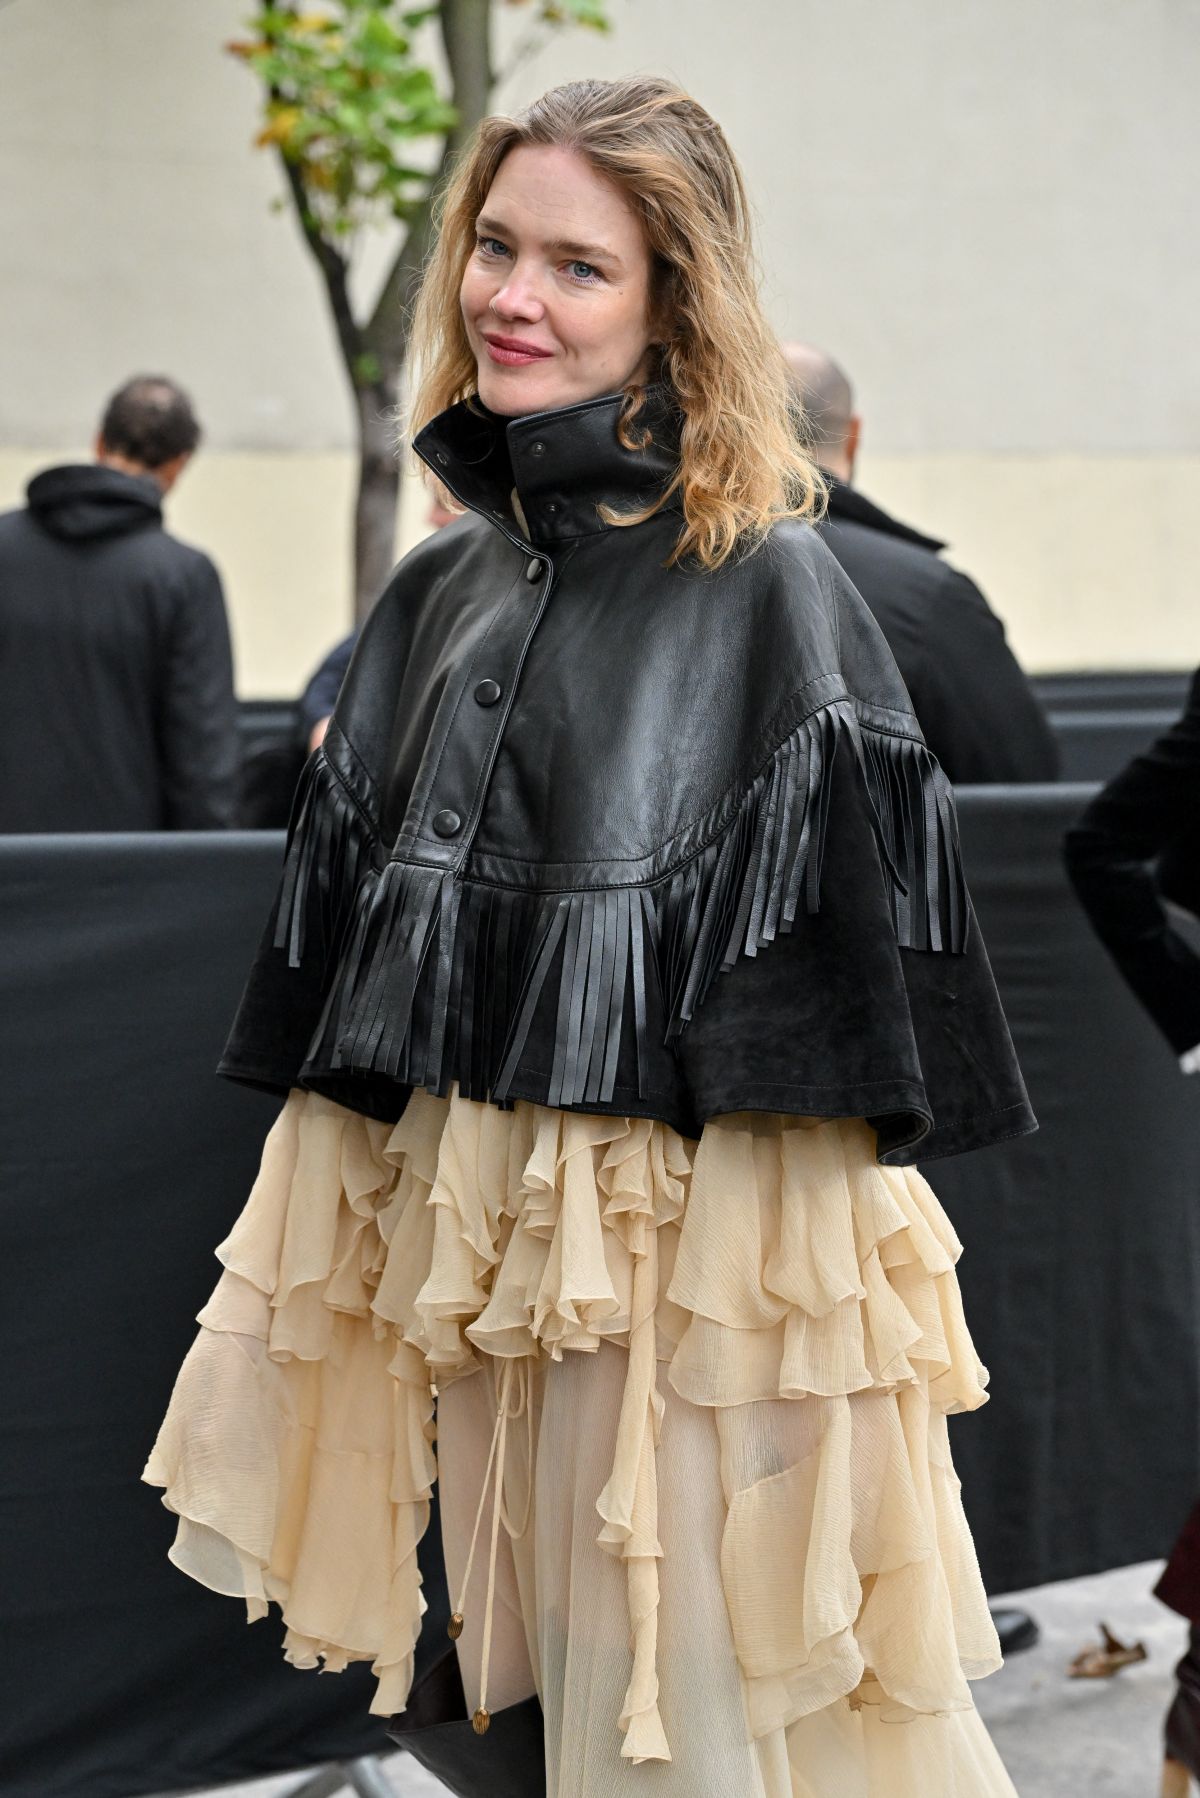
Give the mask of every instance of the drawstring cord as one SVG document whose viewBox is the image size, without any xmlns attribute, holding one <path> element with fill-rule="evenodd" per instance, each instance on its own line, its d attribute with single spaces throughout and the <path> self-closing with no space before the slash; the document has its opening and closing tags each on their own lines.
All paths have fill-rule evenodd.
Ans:
<svg viewBox="0 0 1200 1798">
<path fill-rule="evenodd" d="M 513 1381 L 514 1359 L 506 1359 L 499 1386 L 496 1418 L 458 1603 L 452 1613 L 448 1629 L 449 1638 L 457 1642 L 464 1628 L 464 1610 L 485 1506 L 490 1486 L 493 1494 L 488 1573 L 484 1616 L 479 1705 L 471 1721 L 477 1735 L 485 1734 L 491 1721 L 486 1702 L 494 1611 L 499 1532 L 501 1517 L 511 1538 L 523 1536 L 528 1526 L 532 1499 L 532 1407 L 530 1401 L 527 1364 L 523 1359 L 516 1361 L 518 1394 L 515 1410 L 509 1402 Z M 526 1415 L 529 1458 L 529 1476 L 524 1517 L 519 1529 L 512 1528 L 503 1499 L 505 1456 L 508 1421 L 519 1417 L 523 1410 Z"/>
</svg>

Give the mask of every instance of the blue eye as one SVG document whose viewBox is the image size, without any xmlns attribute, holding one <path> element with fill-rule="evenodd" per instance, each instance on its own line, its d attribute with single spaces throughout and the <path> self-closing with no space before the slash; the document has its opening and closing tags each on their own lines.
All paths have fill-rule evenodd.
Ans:
<svg viewBox="0 0 1200 1798">
<path fill-rule="evenodd" d="M 572 279 L 580 281 L 592 281 L 598 276 L 598 271 L 594 266 L 576 259 L 567 265 L 568 271 Z"/>
<path fill-rule="evenodd" d="M 507 246 L 496 238 L 479 235 L 477 239 L 477 248 L 485 254 L 502 256 L 507 254 Z"/>
</svg>

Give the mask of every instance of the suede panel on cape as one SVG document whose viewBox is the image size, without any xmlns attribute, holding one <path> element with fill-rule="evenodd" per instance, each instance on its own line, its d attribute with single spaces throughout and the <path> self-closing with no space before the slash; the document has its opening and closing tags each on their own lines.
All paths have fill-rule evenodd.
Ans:
<svg viewBox="0 0 1200 1798">
<path fill-rule="evenodd" d="M 952 795 L 918 728 L 892 657 L 869 611 L 811 527 L 784 522 L 760 548 L 714 573 L 667 564 L 682 523 L 675 501 L 641 525 L 613 526 L 600 509 L 631 510 L 667 488 L 677 467 L 678 423 L 664 391 L 653 389 L 634 427 L 647 441 L 629 450 L 618 435 L 620 395 L 510 422 L 461 404 L 426 428 L 416 447 L 471 513 L 405 558 L 362 633 L 324 746 L 312 757 L 297 797 L 281 889 L 220 1067 L 229 1076 L 278 1089 L 306 1086 L 370 1116 L 397 1119 L 414 1085 L 483 1099 L 655 1117 L 692 1137 L 710 1116 L 740 1110 L 870 1119 L 884 1160 L 907 1161 L 987 1145 L 1035 1127 L 962 875 Z"/>
</svg>

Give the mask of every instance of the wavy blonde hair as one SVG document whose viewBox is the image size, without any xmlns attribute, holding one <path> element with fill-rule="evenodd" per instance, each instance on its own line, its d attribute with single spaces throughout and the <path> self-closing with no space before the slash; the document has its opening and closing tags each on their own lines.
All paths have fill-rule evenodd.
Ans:
<svg viewBox="0 0 1200 1798">
<path fill-rule="evenodd" d="M 615 184 L 641 221 L 652 260 L 651 316 L 659 335 L 657 378 L 671 387 L 682 414 L 680 467 L 670 487 L 644 510 L 610 515 L 610 523 L 641 523 L 678 493 L 685 521 L 671 561 L 690 556 L 709 569 L 760 542 L 775 520 L 817 516 L 826 498 L 821 475 L 800 444 L 798 402 L 778 343 L 761 311 L 748 201 L 741 172 L 720 126 L 699 103 L 665 79 L 632 78 L 616 81 L 583 80 L 553 88 L 519 116 L 487 118 L 465 151 L 439 205 L 437 242 L 425 271 L 414 313 L 412 339 L 418 373 L 411 422 L 414 432 L 446 408 L 476 393 L 476 365 L 460 310 L 460 284 L 476 242 L 475 224 L 502 161 L 517 146 L 556 146 L 574 151 Z M 620 429 L 627 447 L 637 447 L 633 429 L 644 393 L 628 388 Z"/>
</svg>

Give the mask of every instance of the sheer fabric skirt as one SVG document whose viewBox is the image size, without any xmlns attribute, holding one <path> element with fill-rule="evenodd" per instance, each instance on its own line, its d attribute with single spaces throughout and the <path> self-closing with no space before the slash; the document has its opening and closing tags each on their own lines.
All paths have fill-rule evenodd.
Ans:
<svg viewBox="0 0 1200 1798">
<path fill-rule="evenodd" d="M 745 1114 L 712 1121 L 697 1144 L 650 1120 L 581 1116 L 521 1103 L 513 1111 L 417 1092 L 394 1127 L 297 1091 L 272 1130 L 249 1203 L 219 1255 L 225 1270 L 205 1311 L 145 1473 L 180 1519 L 171 1558 L 207 1586 L 244 1598 L 251 1619 L 282 1608 L 287 1658 L 304 1667 L 371 1660 L 381 1715 L 404 1709 L 423 1606 L 416 1555 L 440 1462 L 443 1537 L 468 1705 L 496 1710 L 537 1691 L 545 1712 L 549 1798 L 1011 1798 L 1013 1789 L 974 1709 L 967 1683 L 1000 1661 L 949 1454 L 946 1415 L 983 1404 L 985 1377 L 965 1328 L 954 1266 L 961 1248 L 931 1190 L 915 1170 L 879 1167 L 866 1124 Z"/>
</svg>

